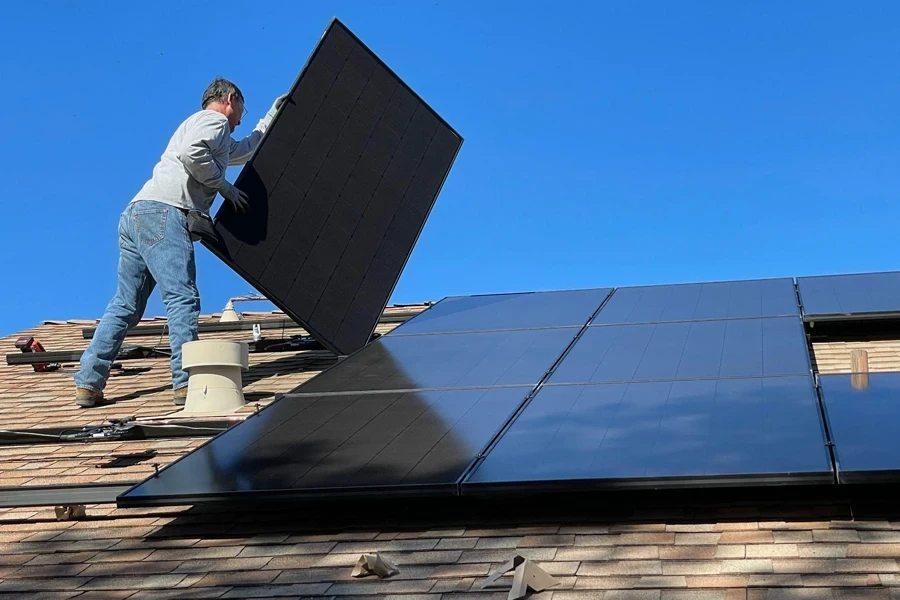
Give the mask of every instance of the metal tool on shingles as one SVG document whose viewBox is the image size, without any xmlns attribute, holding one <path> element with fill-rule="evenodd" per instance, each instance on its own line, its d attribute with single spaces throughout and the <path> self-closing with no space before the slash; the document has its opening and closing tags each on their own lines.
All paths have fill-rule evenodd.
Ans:
<svg viewBox="0 0 900 600">
<path fill-rule="evenodd" d="M 23 353 L 43 353 L 45 350 L 41 343 L 33 337 L 26 337 L 22 336 L 15 343 L 15 347 Z M 59 370 L 61 365 L 57 363 L 36 363 L 32 365 L 35 372 L 49 372 Z"/>
</svg>

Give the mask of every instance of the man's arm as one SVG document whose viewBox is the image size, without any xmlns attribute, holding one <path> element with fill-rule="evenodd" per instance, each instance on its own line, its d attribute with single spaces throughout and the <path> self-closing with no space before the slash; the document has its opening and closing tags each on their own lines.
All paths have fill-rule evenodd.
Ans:
<svg viewBox="0 0 900 600">
<path fill-rule="evenodd" d="M 230 144 L 229 166 L 244 165 L 250 158 L 257 147 L 267 129 L 277 112 L 289 95 L 285 94 L 277 98 L 264 118 L 260 120 L 252 133 L 239 142 L 231 139 Z"/>
<path fill-rule="evenodd" d="M 228 183 L 225 177 L 225 169 L 219 166 L 213 155 L 220 153 L 229 136 L 227 120 L 216 118 L 200 118 L 186 134 L 178 151 L 178 157 L 189 174 L 197 181 L 207 187 L 220 191 Z"/>
<path fill-rule="evenodd" d="M 230 141 L 228 121 L 215 117 L 205 117 L 199 119 L 187 133 L 178 151 L 178 157 L 191 177 L 205 186 L 218 191 L 224 197 L 233 202 L 240 193 L 225 177 L 225 167 L 218 164 L 215 159 L 215 154 L 220 154 Z"/>
<path fill-rule="evenodd" d="M 251 134 L 239 141 L 230 138 L 230 143 L 229 166 L 243 165 L 248 161 L 257 147 L 272 119 L 268 113 L 264 118 L 260 120 Z"/>
</svg>

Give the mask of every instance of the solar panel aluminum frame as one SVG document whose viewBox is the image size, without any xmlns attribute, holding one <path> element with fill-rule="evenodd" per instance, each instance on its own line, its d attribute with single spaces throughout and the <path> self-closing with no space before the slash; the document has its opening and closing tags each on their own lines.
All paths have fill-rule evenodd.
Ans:
<svg viewBox="0 0 900 600">
<path fill-rule="evenodd" d="M 416 99 L 433 114 L 440 124 L 444 125 L 449 131 L 459 138 L 460 143 L 450 162 L 447 170 L 435 194 L 435 200 L 429 208 L 416 235 L 411 248 L 414 249 L 455 161 L 464 142 L 464 138 L 426 102 L 420 96 L 345 25 L 335 16 L 329 23 L 289 90 L 288 97 L 292 96 L 318 53 L 327 34 L 335 27 L 341 27 L 354 41 L 371 54 L 375 61 L 391 75 Z M 203 241 L 203 245 L 252 285 L 291 319 L 298 323 L 327 348 L 339 356 L 346 356 L 359 348 L 339 348 L 313 326 L 293 313 L 285 304 L 275 299 L 265 285 L 258 281 L 239 265 L 231 262 L 226 252 L 215 244 Z M 283 113 L 286 102 L 277 112 L 247 163 L 251 162 L 267 141 Z M 390 300 L 399 280 L 398 275 L 378 312 L 380 317 Z M 370 340 L 378 324 L 377 317 L 366 334 L 366 339 Z M 217 228 L 222 210 L 228 210 L 224 204 L 213 220 L 213 225 Z M 241 170 L 234 185 L 240 189 L 245 170 Z M 401 275 L 412 253 L 411 249 L 404 260 L 399 272 Z"/>
<path fill-rule="evenodd" d="M 466 481 L 461 484 L 461 495 L 471 497 L 490 497 L 500 494 L 521 493 L 608 492 L 632 490 L 659 490 L 706 489 L 802 486 L 830 485 L 834 483 L 832 472 L 823 473 L 744 475 L 720 475 L 603 479 L 593 479 L 541 481 L 494 482 L 478 483 Z"/>
</svg>

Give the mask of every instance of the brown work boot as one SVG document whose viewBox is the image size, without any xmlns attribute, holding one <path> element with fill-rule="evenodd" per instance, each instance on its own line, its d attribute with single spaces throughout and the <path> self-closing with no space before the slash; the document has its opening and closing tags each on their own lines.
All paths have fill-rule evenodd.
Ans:
<svg viewBox="0 0 900 600">
<path fill-rule="evenodd" d="M 184 406 L 186 402 L 186 399 L 188 391 L 188 386 L 183 386 L 185 387 L 175 389 L 173 394 L 174 404 L 177 406 Z"/>
<path fill-rule="evenodd" d="M 85 408 L 89 408 L 94 407 L 98 404 L 103 402 L 104 397 L 102 392 L 100 392 L 84 388 L 77 388 L 76 391 L 75 401 L 78 406 Z"/>
</svg>

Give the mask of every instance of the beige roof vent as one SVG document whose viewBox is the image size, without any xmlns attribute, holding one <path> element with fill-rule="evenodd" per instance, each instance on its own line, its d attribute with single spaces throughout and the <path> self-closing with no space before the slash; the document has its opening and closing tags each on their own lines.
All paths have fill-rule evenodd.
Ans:
<svg viewBox="0 0 900 600">
<path fill-rule="evenodd" d="M 234 305 L 232 300 L 229 300 L 226 305 L 224 309 L 220 318 L 220 322 L 234 322 L 239 321 L 243 319 L 242 315 L 235 310 Z"/>
<path fill-rule="evenodd" d="M 243 342 L 236 342 L 217 340 L 200 340 L 185 343 L 182 348 L 182 356 L 183 368 L 190 374 L 185 409 L 178 414 L 186 416 L 195 415 L 215 415 L 231 413 L 245 405 L 242 389 L 242 371 L 249 369 L 248 345 Z"/>
</svg>

